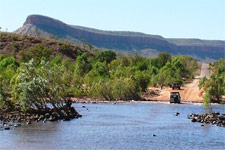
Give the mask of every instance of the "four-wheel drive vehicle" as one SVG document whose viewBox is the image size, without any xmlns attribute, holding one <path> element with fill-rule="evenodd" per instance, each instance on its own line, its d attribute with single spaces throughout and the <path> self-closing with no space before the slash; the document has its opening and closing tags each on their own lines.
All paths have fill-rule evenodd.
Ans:
<svg viewBox="0 0 225 150">
<path fill-rule="evenodd" d="M 170 95 L 170 103 L 180 103 L 181 99 L 180 94 L 179 92 L 171 92 Z"/>
<path fill-rule="evenodd" d="M 176 89 L 180 90 L 180 86 L 181 87 L 179 83 L 178 82 L 174 82 L 172 85 L 172 88 L 173 90 Z"/>
</svg>

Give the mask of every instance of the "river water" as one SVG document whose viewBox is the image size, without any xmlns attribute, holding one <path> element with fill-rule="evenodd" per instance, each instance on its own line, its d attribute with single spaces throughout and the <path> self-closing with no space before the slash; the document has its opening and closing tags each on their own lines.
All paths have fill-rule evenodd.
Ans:
<svg viewBox="0 0 225 150">
<path fill-rule="evenodd" d="M 77 150 L 75 149 L 87 150 L 147 150 L 151 149 L 156 150 L 160 149 L 164 150 L 185 149 L 189 150 L 198 149 L 214 149 L 219 150 L 225 149 L 225 128 L 212 125 L 207 125 L 203 126 L 199 123 L 193 123 L 185 117 L 191 113 L 203 113 L 203 105 L 183 104 L 175 104 L 155 103 L 124 104 L 74 104 L 75 108 L 84 116 L 81 118 L 66 122 L 66 121 L 39 123 L 32 123 L 31 125 L 27 125 L 8 131 L 0 131 L 0 149 L 5 150 Z M 217 105 L 213 107 L 214 111 L 225 113 L 225 105 Z M 174 116 L 175 112 L 179 112 L 180 116 Z M 152 136 L 154 134 L 157 136 Z"/>
</svg>

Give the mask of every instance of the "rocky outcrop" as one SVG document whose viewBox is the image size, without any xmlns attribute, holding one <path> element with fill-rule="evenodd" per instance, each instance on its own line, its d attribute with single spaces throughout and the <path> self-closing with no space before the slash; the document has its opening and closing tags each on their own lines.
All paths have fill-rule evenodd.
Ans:
<svg viewBox="0 0 225 150">
<path fill-rule="evenodd" d="M 191 122 L 198 122 L 207 124 L 211 124 L 223 127 L 225 127 L 225 114 L 220 115 L 220 113 L 216 112 L 218 113 L 204 114 L 201 115 L 197 114 L 191 114 L 186 117 L 189 119 L 191 119 Z"/>
<path fill-rule="evenodd" d="M 26 20 L 23 27 L 17 30 L 16 33 L 25 34 L 32 34 L 36 35 L 36 33 L 31 31 L 32 28 L 34 32 L 37 29 L 43 33 L 42 36 L 46 35 L 47 33 L 56 35 L 60 38 L 71 40 L 69 41 L 83 40 L 83 39 L 92 44 L 100 48 L 103 48 L 119 50 L 133 52 L 140 52 L 144 49 L 151 49 L 156 50 L 160 52 L 165 51 L 172 53 L 170 54 L 179 55 L 179 54 L 190 55 L 202 59 L 209 58 L 214 59 L 218 59 L 224 57 L 224 53 L 225 41 L 211 41 L 195 39 L 167 39 L 160 36 L 143 34 L 144 33 L 128 32 L 121 32 L 105 31 L 88 28 L 84 27 L 68 25 L 58 20 L 49 17 L 38 15 L 30 15 Z"/>
<path fill-rule="evenodd" d="M 7 112 L 1 111 L 0 114 L 0 130 L 4 129 L 5 130 L 9 130 L 13 128 L 21 126 L 21 121 L 24 124 L 30 125 L 31 123 L 35 121 L 36 122 L 42 121 L 44 123 L 47 121 L 56 121 L 60 120 L 69 121 L 69 120 L 81 117 L 83 116 L 79 114 L 72 105 L 71 101 L 70 103 L 65 105 L 61 108 L 56 109 L 52 108 L 53 109 L 37 110 L 31 110 L 26 112 L 26 113 L 18 111 Z"/>
</svg>

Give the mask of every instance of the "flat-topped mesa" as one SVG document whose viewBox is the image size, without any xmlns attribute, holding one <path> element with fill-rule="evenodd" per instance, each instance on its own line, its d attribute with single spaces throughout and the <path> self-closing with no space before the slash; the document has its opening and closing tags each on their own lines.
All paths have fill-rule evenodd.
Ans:
<svg viewBox="0 0 225 150">
<path fill-rule="evenodd" d="M 24 25 L 31 24 L 36 26 L 41 29 L 50 33 L 55 34 L 61 37 L 69 36 L 79 40 L 84 39 L 88 42 L 94 45 L 99 47 L 103 47 L 111 49 L 116 49 L 121 50 L 125 49 L 129 50 L 136 49 L 143 49 L 151 47 L 151 48 L 158 49 L 163 49 L 167 48 L 169 52 L 171 49 L 175 49 L 173 44 L 167 42 L 163 37 L 151 35 L 147 35 L 142 33 L 136 33 L 139 35 L 135 35 L 132 31 L 131 33 L 134 35 L 129 35 L 129 32 L 125 32 L 121 32 L 122 34 L 117 33 L 119 32 L 102 31 L 88 28 L 83 28 L 81 27 L 68 25 L 58 20 L 43 16 L 39 15 L 29 15 Z"/>
<path fill-rule="evenodd" d="M 37 26 L 41 26 L 45 25 L 46 27 L 46 25 L 51 26 L 57 28 L 65 29 L 67 25 L 64 23 L 58 20 L 48 17 L 40 15 L 31 15 L 29 16 L 28 16 L 24 24 L 24 26 L 28 24 L 32 24 Z"/>
<path fill-rule="evenodd" d="M 146 53 L 152 55 L 152 52 L 163 52 L 167 51 L 173 55 L 190 55 L 199 59 L 200 60 L 207 60 L 223 58 L 224 54 L 225 41 L 213 40 L 187 39 L 177 39 L 163 38 L 163 36 L 146 34 L 138 32 L 120 31 L 109 31 L 101 30 L 79 26 L 69 25 L 59 20 L 44 16 L 40 15 L 31 15 L 27 17 L 23 27 L 14 32 L 14 33 L 29 35 L 45 37 L 50 38 L 55 36 L 51 35 L 57 35 L 57 38 L 67 40 L 73 43 L 79 43 L 84 40 L 89 43 L 99 48 L 110 49 L 121 51 L 126 51 L 130 53 L 137 53 L 146 56 Z"/>
</svg>

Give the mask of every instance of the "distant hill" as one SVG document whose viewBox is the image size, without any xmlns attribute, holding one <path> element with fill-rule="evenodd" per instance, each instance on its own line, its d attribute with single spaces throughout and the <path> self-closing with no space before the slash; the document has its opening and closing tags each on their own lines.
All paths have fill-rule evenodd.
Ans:
<svg viewBox="0 0 225 150">
<path fill-rule="evenodd" d="M 180 39 L 164 38 L 158 35 L 151 35 L 137 32 L 121 31 L 106 31 L 100 30 L 79 26 L 69 25 L 64 23 L 60 21 L 49 17 L 38 15 L 31 15 L 27 17 L 27 18 L 23 26 L 14 33 L 29 35 L 38 36 L 57 39 L 62 39 L 70 41 L 72 43 L 81 43 L 81 41 L 85 41 L 88 43 L 90 43 L 99 48 L 112 49 L 129 53 L 137 53 L 141 55 L 150 57 L 158 54 L 156 53 L 167 51 L 174 55 L 190 55 L 200 60 L 213 60 L 225 57 L 225 41 L 213 40 L 187 39 Z"/>
</svg>

